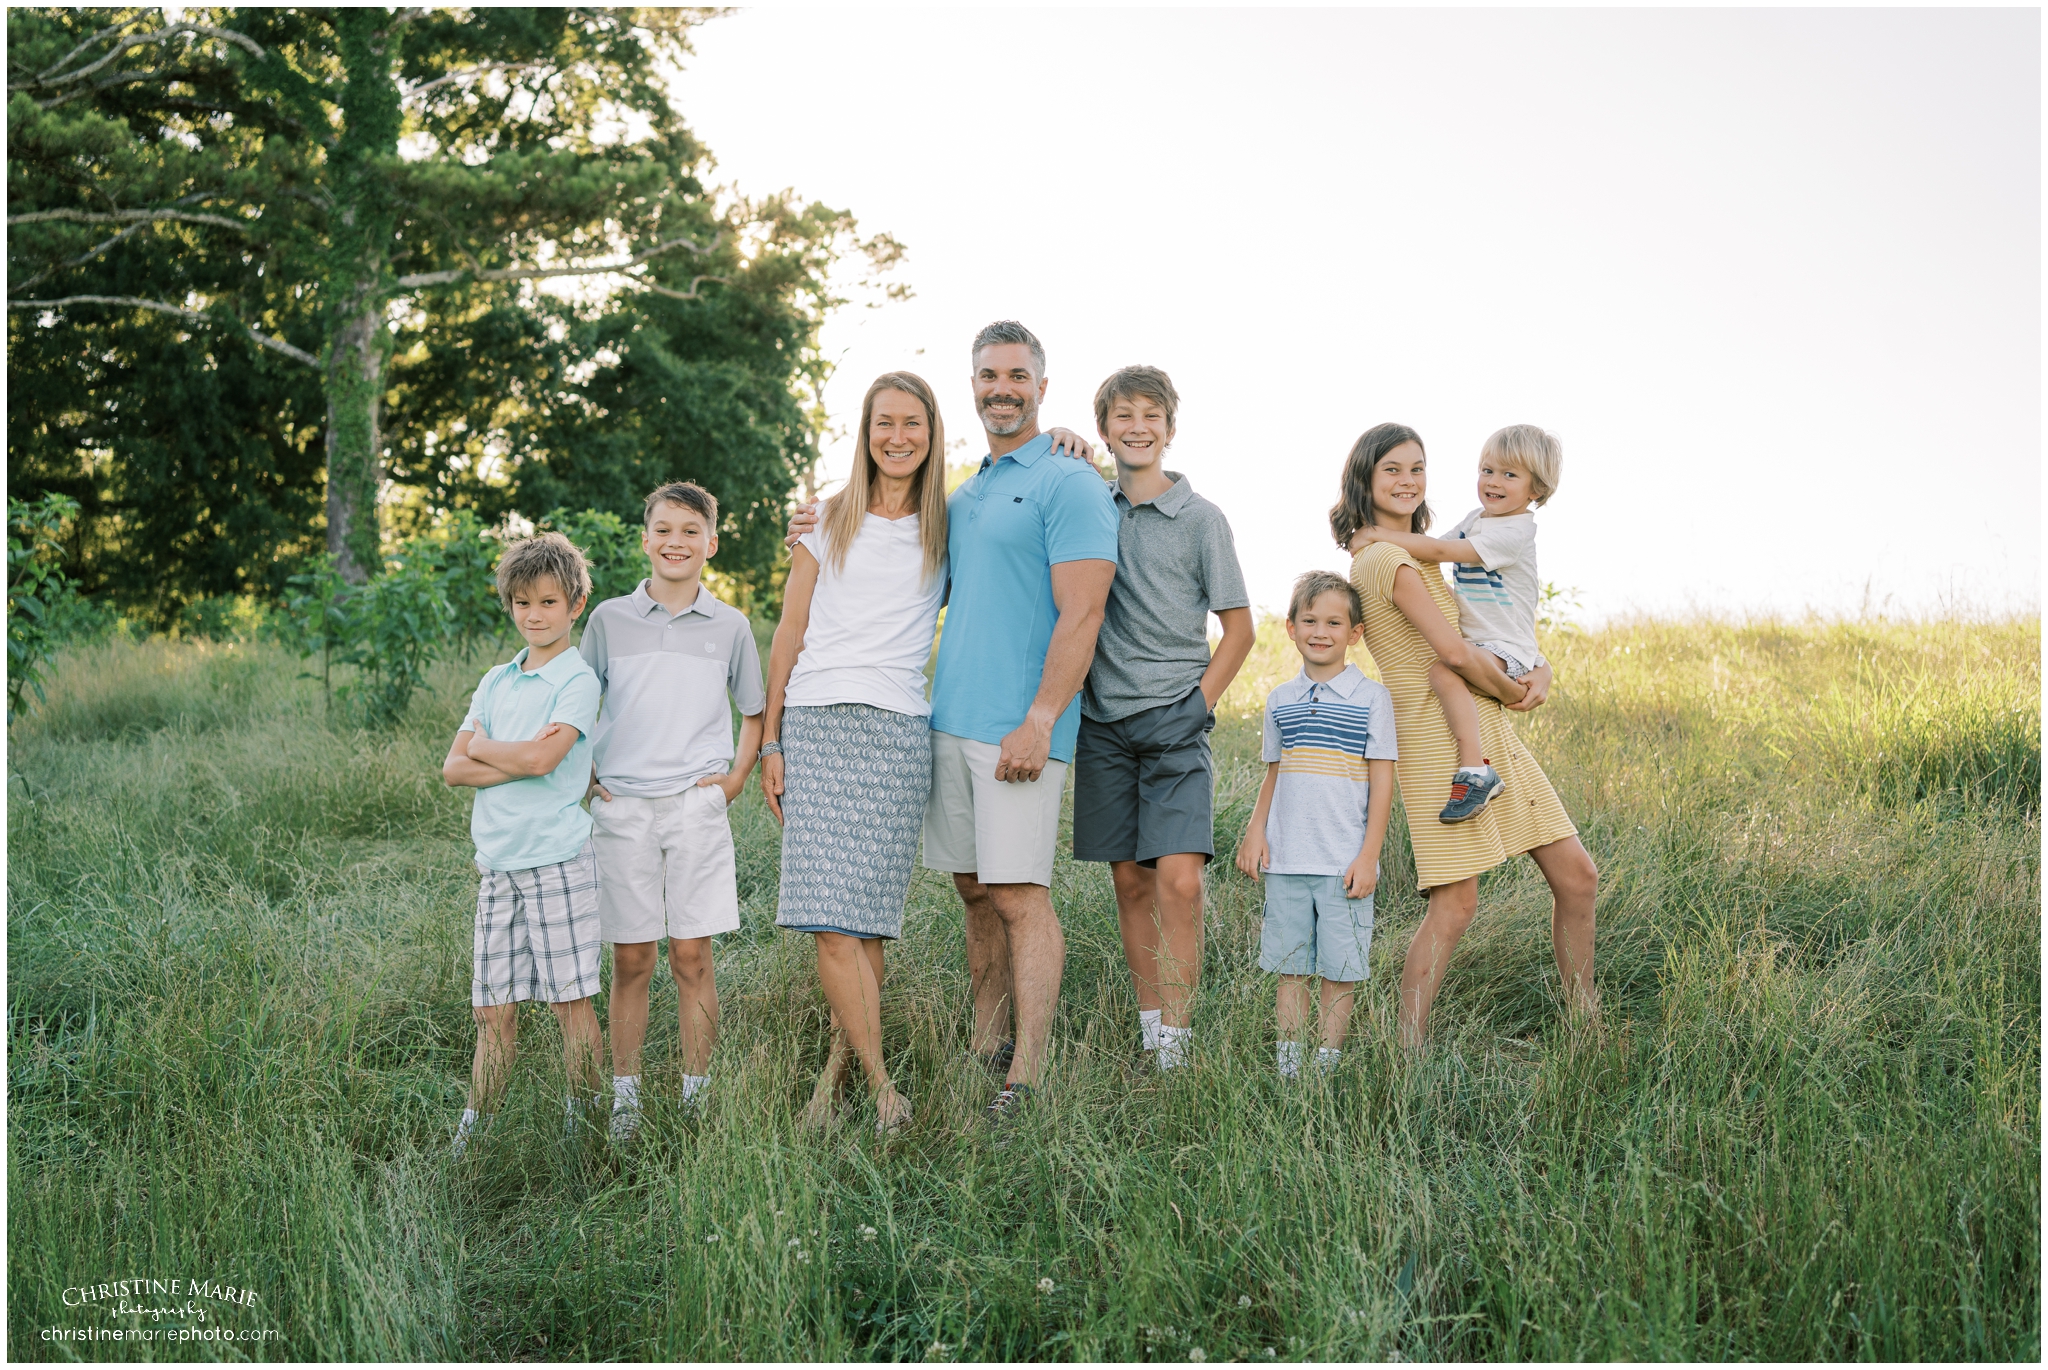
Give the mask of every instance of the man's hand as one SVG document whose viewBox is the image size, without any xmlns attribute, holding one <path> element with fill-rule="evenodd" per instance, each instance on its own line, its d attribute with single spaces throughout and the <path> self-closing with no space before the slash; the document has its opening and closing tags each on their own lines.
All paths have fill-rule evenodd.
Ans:
<svg viewBox="0 0 2048 1370">
<path fill-rule="evenodd" d="M 586 800 L 599 798 L 608 803 L 612 802 L 613 794 L 593 777 L 586 793 Z"/>
<path fill-rule="evenodd" d="M 1094 450 L 1091 444 L 1079 434 L 1065 428 L 1055 426 L 1046 431 L 1052 442 L 1049 451 L 1054 455 L 1064 455 L 1094 464 Z"/>
<path fill-rule="evenodd" d="M 765 801 L 779 825 L 784 822 L 781 799 L 784 792 L 784 759 L 780 752 L 761 758 L 761 786 Z"/>
<path fill-rule="evenodd" d="M 1350 863 L 1344 874 L 1344 886 L 1347 899 L 1362 899 L 1370 896 L 1376 891 L 1378 860 L 1361 854 Z"/>
<path fill-rule="evenodd" d="M 1003 739 L 994 776 L 999 782 L 1037 781 L 1048 762 L 1053 719 L 1040 717 L 1035 708 L 1019 726 Z"/>
<path fill-rule="evenodd" d="M 703 777 L 697 784 L 701 787 L 716 785 L 724 795 L 729 806 L 736 802 L 739 793 L 744 787 L 745 775 L 726 774 Z"/>
<path fill-rule="evenodd" d="M 1263 828 L 1262 816 L 1255 816 L 1255 823 L 1249 826 L 1239 845 L 1235 863 L 1239 870 L 1255 880 L 1260 880 L 1269 859 L 1269 851 Z"/>
<path fill-rule="evenodd" d="M 808 503 L 797 506 L 792 514 L 788 527 L 785 540 L 785 547 L 793 547 L 803 535 L 815 529 L 819 522 L 819 502 L 814 500 Z"/>
</svg>

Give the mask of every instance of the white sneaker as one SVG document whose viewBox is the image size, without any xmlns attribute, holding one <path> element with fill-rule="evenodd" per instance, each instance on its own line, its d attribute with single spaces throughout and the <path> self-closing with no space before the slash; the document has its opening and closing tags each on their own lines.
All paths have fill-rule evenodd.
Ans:
<svg viewBox="0 0 2048 1370">
<path fill-rule="evenodd" d="M 613 1107 L 609 1124 L 609 1137 L 612 1144 L 621 1146 L 629 1144 L 636 1138 L 643 1119 L 642 1111 L 638 1106 L 628 1107 Z"/>
</svg>

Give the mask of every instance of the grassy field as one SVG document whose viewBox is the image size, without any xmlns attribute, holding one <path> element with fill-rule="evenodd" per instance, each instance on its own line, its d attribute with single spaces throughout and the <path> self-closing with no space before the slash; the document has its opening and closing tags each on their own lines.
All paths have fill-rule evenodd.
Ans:
<svg viewBox="0 0 2048 1370">
<path fill-rule="evenodd" d="M 1560 688 L 1524 729 L 1599 860 L 1604 1036 L 1568 1030 L 1558 1012 L 1544 889 L 1526 860 L 1493 874 L 1439 1004 L 1435 1046 L 1415 1059 L 1391 1045 L 1395 982 L 1420 906 L 1396 809 L 1370 981 L 1343 1070 L 1330 1084 L 1283 1090 L 1272 1074 L 1272 984 L 1255 969 L 1258 891 L 1227 864 L 1257 787 L 1256 699 L 1292 663 L 1268 630 L 1218 729 L 1219 814 L 1198 1064 L 1172 1080 L 1131 1087 L 1121 1073 L 1136 1034 L 1105 869 L 1060 863 L 1054 894 L 1070 938 L 1055 1070 L 1043 1104 L 1000 1149 L 977 1121 L 992 1086 L 963 1060 L 966 981 L 956 902 L 942 880 L 920 873 L 889 981 L 885 1033 L 917 1122 L 886 1147 L 856 1118 L 824 1140 L 793 1128 L 825 1041 L 808 939 L 773 930 L 778 835 L 755 790 L 734 810 L 745 924 L 717 953 L 726 1024 L 704 1117 L 675 1111 L 673 988 L 656 988 L 649 1136 L 631 1157 L 559 1143 L 560 1061 L 552 1019 L 533 1009 L 505 1115 L 471 1161 L 446 1159 L 470 1054 L 468 802 L 436 774 L 475 669 L 449 667 L 396 733 L 329 728 L 318 693 L 274 647 L 120 642 L 64 658 L 49 703 L 14 728 L 9 760 L 8 1350 L 14 1358 L 1599 1358 L 2038 1359 L 2040 1346 L 2039 626 L 1644 622 L 1552 638 Z M 120 1279 L 177 1277 L 254 1291 L 253 1306 L 198 1300 L 216 1326 L 277 1334 L 270 1342 L 51 1343 L 43 1328 L 169 1325 L 66 1290 Z"/>
</svg>

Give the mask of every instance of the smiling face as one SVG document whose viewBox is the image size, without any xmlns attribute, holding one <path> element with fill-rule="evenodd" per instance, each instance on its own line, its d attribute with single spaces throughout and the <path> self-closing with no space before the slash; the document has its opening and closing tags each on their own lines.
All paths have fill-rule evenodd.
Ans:
<svg viewBox="0 0 2048 1370">
<path fill-rule="evenodd" d="M 1362 635 L 1362 625 L 1352 622 L 1350 597 L 1336 589 L 1321 593 L 1301 608 L 1287 622 L 1287 631 L 1307 666 L 1324 667 L 1342 663 L 1349 649 Z"/>
<path fill-rule="evenodd" d="M 1111 400 L 1101 432 L 1119 464 L 1130 469 L 1150 468 L 1160 461 L 1175 434 L 1164 407 L 1157 399 L 1141 396 L 1119 396 Z"/>
<path fill-rule="evenodd" d="M 643 535 L 643 547 L 650 559 L 651 573 L 657 580 L 673 584 L 685 583 L 701 576 L 704 565 L 717 551 L 717 537 L 707 517 L 684 505 L 663 501 L 655 505 L 648 518 Z"/>
<path fill-rule="evenodd" d="M 973 388 L 978 415 L 989 433 L 1002 438 L 1014 435 L 1035 421 L 1046 387 L 1046 379 L 1037 375 L 1030 347 L 1021 343 L 998 343 L 984 347 L 975 357 Z"/>
<path fill-rule="evenodd" d="M 893 388 L 883 388 L 874 396 L 867 432 L 869 456 L 883 476 L 905 480 L 915 475 L 928 457 L 931 449 L 931 422 L 924 405 L 915 395 Z"/>
<path fill-rule="evenodd" d="M 1503 517 L 1526 511 L 1534 496 L 1534 486 L 1528 471 L 1505 464 L 1498 459 L 1482 456 L 1480 463 L 1477 491 L 1486 516 Z"/>
<path fill-rule="evenodd" d="M 1376 525 L 1406 532 L 1411 528 L 1415 511 L 1426 495 L 1426 458 L 1421 446 L 1414 442 L 1404 442 L 1386 452 L 1375 465 L 1372 477 L 1373 520 Z"/>
<path fill-rule="evenodd" d="M 582 608 L 582 600 L 570 601 L 554 576 L 542 575 L 509 591 L 510 612 L 522 636 L 531 648 L 544 650 L 564 639 Z"/>
</svg>

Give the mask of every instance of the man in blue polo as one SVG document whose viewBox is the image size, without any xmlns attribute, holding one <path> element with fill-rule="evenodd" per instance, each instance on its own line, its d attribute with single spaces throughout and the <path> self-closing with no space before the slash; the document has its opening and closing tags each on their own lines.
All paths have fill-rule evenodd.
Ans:
<svg viewBox="0 0 2048 1370">
<path fill-rule="evenodd" d="M 966 907 L 966 937 L 975 1004 L 973 1049 L 997 1067 L 1007 1065 L 1005 1085 L 988 1110 L 998 1123 L 1013 1115 L 1039 1082 L 1064 965 L 1064 938 L 1049 892 L 1064 781 L 1080 723 L 1078 693 L 1088 672 L 1116 565 L 1119 529 L 1110 490 L 1090 464 L 1053 456 L 1053 438 L 1039 432 L 1037 411 L 1047 386 L 1044 348 L 1023 324 L 1005 320 L 985 327 L 973 342 L 973 394 L 991 446 L 977 473 L 951 496 L 948 506 L 951 587 L 933 687 L 933 782 L 924 831 L 924 863 L 952 875 Z M 1014 1048 L 1002 1062 L 1005 1023 L 1014 1016 Z"/>
</svg>

